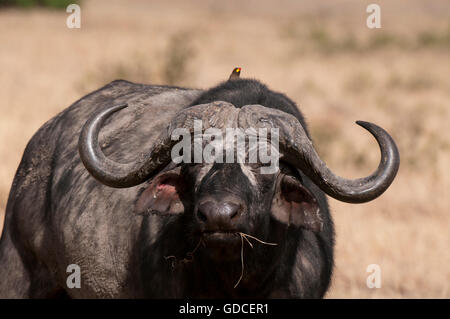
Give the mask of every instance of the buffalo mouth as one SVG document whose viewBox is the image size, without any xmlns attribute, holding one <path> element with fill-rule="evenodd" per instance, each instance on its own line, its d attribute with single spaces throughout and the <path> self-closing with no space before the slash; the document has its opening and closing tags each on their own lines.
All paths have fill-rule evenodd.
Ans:
<svg viewBox="0 0 450 319">
<path fill-rule="evenodd" d="M 237 230 L 210 230 L 201 232 L 201 237 L 205 247 L 204 252 L 207 256 L 213 260 L 220 262 L 225 262 L 237 260 L 240 258 L 241 238 Z"/>
<path fill-rule="evenodd" d="M 202 232 L 202 237 L 206 245 L 212 247 L 216 246 L 229 247 L 240 245 L 241 241 L 239 231 L 235 230 L 206 230 Z"/>
</svg>

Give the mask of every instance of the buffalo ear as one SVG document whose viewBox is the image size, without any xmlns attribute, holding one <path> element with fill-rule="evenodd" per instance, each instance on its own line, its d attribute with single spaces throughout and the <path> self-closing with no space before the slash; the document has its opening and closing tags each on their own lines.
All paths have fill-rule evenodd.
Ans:
<svg viewBox="0 0 450 319">
<path fill-rule="evenodd" d="M 313 194 L 308 190 L 295 178 L 287 175 L 283 175 L 278 179 L 275 194 L 272 202 L 271 215 L 277 220 L 287 225 L 293 225 L 317 232 L 321 232 L 323 225 L 323 221 L 319 211 L 320 209 L 317 200 Z"/>
<path fill-rule="evenodd" d="M 179 214 L 184 212 L 184 207 L 182 202 L 180 196 L 184 187 L 180 173 L 180 167 L 176 168 L 176 169 L 161 173 L 155 177 L 153 179 L 144 191 L 140 195 L 136 203 L 135 208 L 138 213 L 153 212 L 164 214 Z"/>
</svg>

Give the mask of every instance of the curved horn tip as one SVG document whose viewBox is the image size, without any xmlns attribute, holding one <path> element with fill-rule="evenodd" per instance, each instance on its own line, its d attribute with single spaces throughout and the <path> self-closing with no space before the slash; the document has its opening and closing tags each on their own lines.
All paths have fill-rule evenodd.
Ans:
<svg viewBox="0 0 450 319">
<path fill-rule="evenodd" d="M 124 104 L 119 104 L 110 108 L 110 111 L 114 112 L 120 110 L 129 106 L 128 103 L 122 103 Z"/>
<path fill-rule="evenodd" d="M 387 138 L 398 153 L 397 147 L 393 139 L 387 131 L 381 127 L 375 124 L 370 122 L 362 121 L 359 120 L 355 122 L 358 125 L 369 131 L 376 139 L 378 141 L 382 138 Z"/>
<path fill-rule="evenodd" d="M 355 121 L 356 124 L 368 130 L 371 128 L 375 127 L 379 127 L 378 126 L 370 122 L 359 120 Z"/>
<path fill-rule="evenodd" d="M 119 104 L 109 107 L 104 108 L 95 113 L 96 115 L 92 116 L 86 123 L 86 124 L 91 123 L 91 121 L 99 122 L 102 124 L 111 114 L 121 110 L 127 107 L 128 107 L 128 103 L 122 103 L 124 104 Z M 86 125 L 87 128 L 90 125 Z"/>
</svg>

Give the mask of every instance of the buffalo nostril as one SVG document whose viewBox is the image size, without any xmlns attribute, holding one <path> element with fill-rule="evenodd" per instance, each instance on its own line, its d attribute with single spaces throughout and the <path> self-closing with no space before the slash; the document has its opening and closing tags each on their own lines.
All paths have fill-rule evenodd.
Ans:
<svg viewBox="0 0 450 319">
<path fill-rule="evenodd" d="M 214 229 L 229 228 L 237 221 L 241 211 L 242 206 L 236 203 L 230 202 L 207 201 L 202 203 L 198 206 L 196 216 L 199 221 L 206 224 L 208 228 Z"/>
<path fill-rule="evenodd" d="M 205 214 L 199 209 L 197 212 L 197 215 L 200 221 L 201 220 L 202 222 L 206 222 L 207 220 L 207 218 Z"/>
<path fill-rule="evenodd" d="M 211 214 L 214 209 L 215 208 L 213 203 L 209 201 L 199 205 L 197 212 L 197 216 L 200 221 L 205 222 L 211 217 Z"/>
<path fill-rule="evenodd" d="M 240 212 L 240 206 L 238 205 L 233 204 L 229 204 L 229 208 L 230 214 L 229 212 L 230 219 L 236 218 L 237 217 L 239 212 Z"/>
</svg>

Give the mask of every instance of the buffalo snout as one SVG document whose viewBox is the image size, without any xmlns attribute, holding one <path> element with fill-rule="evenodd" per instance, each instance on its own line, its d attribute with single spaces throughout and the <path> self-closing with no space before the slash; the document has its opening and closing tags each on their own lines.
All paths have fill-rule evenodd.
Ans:
<svg viewBox="0 0 450 319">
<path fill-rule="evenodd" d="M 197 221 L 201 226 L 202 230 L 207 233 L 224 232 L 237 232 L 241 222 L 241 218 L 244 211 L 244 204 L 237 200 L 217 200 L 210 198 L 202 201 L 198 206 L 196 214 Z"/>
</svg>

